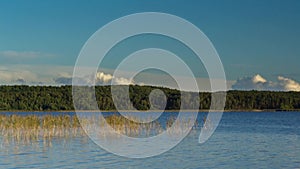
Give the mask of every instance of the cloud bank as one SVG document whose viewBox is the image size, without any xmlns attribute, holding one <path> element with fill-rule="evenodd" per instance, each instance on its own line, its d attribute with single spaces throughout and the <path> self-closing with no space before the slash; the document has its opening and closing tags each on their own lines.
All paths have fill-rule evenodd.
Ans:
<svg viewBox="0 0 300 169">
<path fill-rule="evenodd" d="M 0 65 L 0 85 L 18 85 L 22 84 L 27 85 L 55 85 L 59 84 L 54 81 L 54 78 L 63 77 L 71 77 L 72 73 L 73 67 L 62 66 L 42 65 L 38 66 L 26 65 L 21 65 L 17 64 L 19 65 Z"/>
<path fill-rule="evenodd" d="M 52 86 L 59 85 L 72 85 L 72 80 L 73 66 L 64 66 L 42 65 L 38 66 L 34 65 L 35 66 L 29 65 L 0 65 L 0 85 L 54 85 Z M 134 81 L 124 77 L 113 77 L 113 75 L 99 71 L 94 78 L 88 75 L 78 78 L 83 84 L 87 84 L 89 82 L 95 78 L 96 85 L 110 85 L 112 81 L 115 84 L 122 85 L 135 84 Z"/>
<path fill-rule="evenodd" d="M 0 65 L 0 85 L 51 85 L 55 86 L 60 85 L 72 85 L 72 80 L 73 66 L 34 65 L 36 66 L 28 65 Z M 85 75 L 77 79 L 83 84 L 93 84 L 92 81 L 95 80 L 96 85 L 110 85 L 111 83 L 119 85 L 126 85 L 130 84 L 145 85 L 161 86 L 173 88 L 178 88 L 177 84 L 173 79 L 166 75 L 147 73 L 142 73 L 134 78 L 134 80 L 129 79 L 125 71 L 118 77 L 114 77 L 112 74 L 113 70 L 101 70 L 95 76 Z M 258 74 L 254 76 L 242 78 L 235 81 L 228 81 L 227 79 L 228 90 L 232 89 L 237 90 L 257 90 L 280 91 L 300 91 L 300 83 L 292 79 L 281 76 L 278 76 L 277 80 L 273 81 L 268 80 Z M 207 78 L 196 78 L 200 91 L 210 91 L 210 80 Z M 186 82 L 181 90 L 194 91 L 188 82 L 191 80 L 190 77 L 178 77 L 179 80 Z M 220 83 L 217 79 L 212 82 L 215 83 Z"/>
<path fill-rule="evenodd" d="M 95 78 L 95 84 L 98 85 L 109 85 L 113 83 L 113 84 L 118 85 L 127 85 L 134 84 L 134 81 L 132 81 L 129 79 L 122 77 L 114 77 L 113 75 L 104 73 L 105 72 L 97 72 Z M 71 85 L 72 83 L 72 77 L 60 77 L 54 79 L 55 83 L 60 84 L 67 85 Z M 76 79 L 78 82 L 78 84 L 92 84 L 91 80 L 94 79 L 89 76 L 84 76 L 86 77 L 79 77 Z"/>
<path fill-rule="evenodd" d="M 296 82 L 296 81 L 285 77 L 279 76 L 278 75 L 277 81 L 273 82 L 274 81 L 269 81 L 261 76 L 261 75 L 258 74 L 252 77 L 248 77 L 242 78 L 237 80 L 235 84 L 233 84 L 232 89 L 237 90 L 262 90 L 285 91 L 300 91 L 300 83 Z"/>
<path fill-rule="evenodd" d="M 22 71 L 14 70 L 16 71 L 11 71 L 4 69 L 0 69 L 0 82 L 3 84 L 25 84 L 27 80 L 31 81 L 35 81 L 37 80 L 37 76 L 33 73 L 29 71 Z"/>
</svg>

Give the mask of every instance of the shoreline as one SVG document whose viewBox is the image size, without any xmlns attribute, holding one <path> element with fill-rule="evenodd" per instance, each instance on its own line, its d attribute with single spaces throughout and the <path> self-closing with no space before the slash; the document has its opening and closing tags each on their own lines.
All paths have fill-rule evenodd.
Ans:
<svg viewBox="0 0 300 169">
<path fill-rule="evenodd" d="M 300 110 L 296 109 L 290 110 L 270 109 L 264 109 L 262 110 L 258 109 L 248 110 L 244 110 L 240 109 L 242 110 L 211 110 L 212 113 L 213 112 L 233 113 L 236 112 L 300 112 Z M 77 112 L 74 110 L 51 110 L 39 111 L 21 110 L 1 110 L 0 113 L 56 113 L 54 112 L 61 113 L 75 113 Z M 117 112 L 117 111 L 118 110 L 107 110 L 103 111 L 97 110 L 85 110 L 83 111 L 76 111 L 78 112 L 83 112 L 94 113 L 101 112 L 106 113 Z M 118 112 L 126 112 L 134 113 L 143 112 L 147 112 L 145 111 L 138 111 L 126 110 L 118 111 Z M 172 113 L 179 112 L 179 110 L 164 110 L 164 112 Z M 199 113 L 206 113 L 210 111 L 210 110 L 204 109 L 206 110 L 198 110 Z M 182 110 L 182 112 L 186 113 L 190 112 L 194 112 L 196 110 Z M 151 112 L 161 112 L 159 111 L 155 110 Z"/>
</svg>

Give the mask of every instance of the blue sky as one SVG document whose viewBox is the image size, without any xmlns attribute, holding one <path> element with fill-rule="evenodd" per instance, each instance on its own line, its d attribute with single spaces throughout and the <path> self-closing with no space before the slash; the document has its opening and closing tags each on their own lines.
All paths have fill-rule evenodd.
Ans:
<svg viewBox="0 0 300 169">
<path fill-rule="evenodd" d="M 279 75 L 296 81 L 300 81 L 299 63 L 300 59 L 300 1 L 294 0 L 237 0 L 217 1 L 213 0 L 207 1 L 175 1 L 171 0 L 159 1 L 138 0 L 128 1 L 96 1 L 46 0 L 42 1 L 36 0 L 28 0 L 24 1 L 2 0 L 0 4 L 0 74 L 5 78 L 7 83 L 13 83 L 15 79 L 6 77 L 4 72 L 10 72 L 10 76 L 16 76 L 20 73 L 20 78 L 25 78 L 26 73 L 35 75 L 35 80 L 40 79 L 41 68 L 51 72 L 51 68 L 56 68 L 57 72 L 53 71 L 53 77 L 50 73 L 42 78 L 54 78 L 68 73 L 63 71 L 74 65 L 79 52 L 88 38 L 101 27 L 113 20 L 126 15 L 139 12 L 163 12 L 179 16 L 189 21 L 201 29 L 213 43 L 223 63 L 228 80 L 233 81 L 246 76 L 252 76 L 259 74 L 272 81 L 276 81 Z M 110 69 L 115 60 L 107 58 L 106 68 Z M 188 54 L 185 59 L 190 60 Z M 196 69 L 198 65 L 191 65 Z"/>
</svg>

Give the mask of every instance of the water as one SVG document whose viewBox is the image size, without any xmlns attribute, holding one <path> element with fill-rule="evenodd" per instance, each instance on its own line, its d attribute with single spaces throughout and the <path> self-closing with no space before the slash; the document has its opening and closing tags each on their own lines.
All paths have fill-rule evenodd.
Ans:
<svg viewBox="0 0 300 169">
<path fill-rule="evenodd" d="M 145 169 L 164 168 L 233 168 L 300 168 L 300 112 L 234 112 L 232 113 L 224 113 L 220 124 L 216 131 L 210 139 L 203 144 L 198 144 L 199 129 L 192 131 L 179 145 L 167 152 L 159 156 L 143 159 L 131 159 L 117 156 L 107 152 L 102 149 L 86 137 L 66 138 L 53 138 L 51 142 L 37 141 L 27 144 L 11 144 L 2 142 L 0 146 L 1 150 L 0 155 L 0 168 L 141 168 Z M 200 120 L 206 113 L 199 113 Z M 169 116 L 173 113 L 168 113 L 163 116 Z"/>
</svg>

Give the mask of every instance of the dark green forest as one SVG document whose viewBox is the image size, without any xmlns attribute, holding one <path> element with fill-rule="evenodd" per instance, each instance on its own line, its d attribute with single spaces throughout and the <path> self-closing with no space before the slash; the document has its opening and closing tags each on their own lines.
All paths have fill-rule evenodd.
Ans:
<svg viewBox="0 0 300 169">
<path fill-rule="evenodd" d="M 0 86 L 0 107 L 1 111 L 70 111 L 74 110 L 72 98 L 72 86 L 32 86 L 18 85 L 16 86 Z M 300 92 L 251 91 L 228 91 L 226 97 L 227 97 L 225 110 L 264 110 L 268 109 L 277 110 L 291 110 L 300 109 Z M 134 107 L 139 110 L 147 110 L 150 108 L 149 95 L 152 90 L 156 89 L 160 89 L 165 93 L 167 101 L 165 110 L 179 110 L 181 104 L 195 104 L 193 97 L 199 93 L 185 92 L 182 101 L 180 91 L 173 89 L 160 87 L 131 85 L 129 87 L 130 99 Z M 111 86 L 96 86 L 95 90 L 98 106 L 101 110 L 116 110 L 111 95 Z M 199 109 L 204 110 L 209 109 L 211 101 L 211 93 L 201 92 L 200 94 L 200 105 Z M 121 106 L 125 111 L 127 109 L 128 103 L 124 102 Z"/>
</svg>

